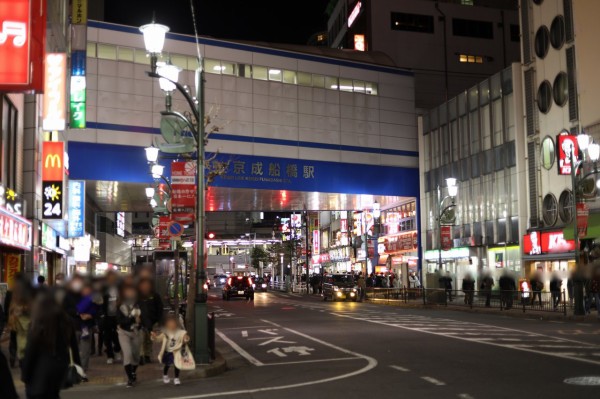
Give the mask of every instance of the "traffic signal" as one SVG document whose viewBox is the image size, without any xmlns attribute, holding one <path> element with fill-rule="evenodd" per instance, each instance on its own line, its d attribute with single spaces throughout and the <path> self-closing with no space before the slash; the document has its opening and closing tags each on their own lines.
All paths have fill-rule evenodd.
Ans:
<svg viewBox="0 0 600 399">
<path fill-rule="evenodd" d="M 205 233 L 205 238 L 208 239 L 214 239 L 216 237 L 215 233 L 211 232 L 207 233 Z"/>
</svg>

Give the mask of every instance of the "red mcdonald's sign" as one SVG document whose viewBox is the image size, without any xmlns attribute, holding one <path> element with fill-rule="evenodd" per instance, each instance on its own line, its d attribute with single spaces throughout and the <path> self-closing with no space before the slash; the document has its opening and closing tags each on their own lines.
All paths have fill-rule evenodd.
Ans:
<svg viewBox="0 0 600 399">
<path fill-rule="evenodd" d="M 65 167 L 64 164 L 64 142 L 43 142 L 42 157 L 42 181 L 63 181 Z"/>
</svg>

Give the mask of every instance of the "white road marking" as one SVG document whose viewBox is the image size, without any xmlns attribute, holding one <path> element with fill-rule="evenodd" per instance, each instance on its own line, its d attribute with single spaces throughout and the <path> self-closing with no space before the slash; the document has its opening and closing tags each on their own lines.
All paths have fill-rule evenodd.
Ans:
<svg viewBox="0 0 600 399">
<path fill-rule="evenodd" d="M 292 333 L 313 341 L 341 352 L 350 355 L 352 358 L 366 361 L 368 363 L 363 367 L 354 371 L 336 376 L 313 381 L 309 381 L 292 384 L 277 386 L 234 391 L 209 393 L 197 395 L 172 397 L 167 399 L 198 399 L 237 395 L 243 395 L 264 392 L 284 390 L 304 387 L 332 382 L 357 376 L 365 373 L 375 368 L 378 364 L 377 360 L 369 356 L 357 353 L 330 343 L 297 331 L 283 327 L 277 324 L 266 320 L 261 320 L 264 322 L 286 330 Z M 252 359 L 256 360 L 236 344 L 217 330 L 217 334 L 226 342 L 239 353 L 238 348 Z M 266 366 L 260 362 L 262 366 Z"/>
<path fill-rule="evenodd" d="M 241 334 L 243 338 L 247 338 L 248 336 L 248 331 L 246 330 L 242 330 Z"/>
<path fill-rule="evenodd" d="M 395 365 L 390 365 L 389 367 L 398 371 L 405 372 L 409 372 L 410 370 L 410 369 Z"/>
<path fill-rule="evenodd" d="M 230 339 L 224 334 L 220 331 L 216 330 L 217 335 L 224 341 L 227 343 L 243 357 L 247 360 L 252 364 L 256 366 L 261 366 L 264 364 L 263 363 L 251 355 L 246 351 Z"/>
<path fill-rule="evenodd" d="M 426 376 L 422 376 L 421 379 L 437 386 L 442 386 L 446 385 L 445 383 L 439 380 L 432 377 Z"/>
<path fill-rule="evenodd" d="M 458 397 L 460 399 L 475 399 L 474 397 L 466 393 L 461 393 L 463 394 L 459 394 Z"/>
<path fill-rule="evenodd" d="M 331 315 L 398 328 L 460 340 L 490 345 L 498 347 L 517 350 L 583 362 L 600 366 L 600 361 L 593 355 L 599 350 L 600 346 L 585 342 L 557 337 L 510 328 L 478 323 L 471 323 L 465 326 L 466 332 L 461 334 L 444 330 L 444 326 L 434 329 L 427 328 L 428 323 L 438 327 L 441 321 L 452 322 L 452 319 L 438 319 L 427 316 L 421 316 L 413 321 L 409 321 L 389 323 L 387 317 L 385 321 L 366 318 L 365 315 L 352 312 L 335 312 Z M 499 339 L 508 337 L 517 336 L 523 340 L 518 343 L 503 342 Z M 550 340 L 558 345 L 540 345 L 542 341 L 546 343 Z M 496 332 L 492 333 L 487 330 L 493 328 Z M 582 351 L 581 349 L 587 350 L 587 352 Z"/>
<path fill-rule="evenodd" d="M 337 358 L 323 359 L 313 360 L 293 361 L 287 362 L 269 363 L 262 365 L 265 366 L 269 366 L 290 365 L 298 364 L 311 363 L 334 362 L 337 361 L 360 360 L 362 360 L 361 358 L 353 357 L 346 357 L 344 358 Z"/>
</svg>

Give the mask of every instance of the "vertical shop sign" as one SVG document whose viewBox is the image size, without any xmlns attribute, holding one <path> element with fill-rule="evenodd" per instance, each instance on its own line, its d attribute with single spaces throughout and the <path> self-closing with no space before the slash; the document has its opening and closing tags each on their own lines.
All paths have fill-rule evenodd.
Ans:
<svg viewBox="0 0 600 399">
<path fill-rule="evenodd" d="M 441 244 L 442 250 L 449 250 L 451 249 L 453 245 L 452 234 L 452 226 L 441 226 Z"/>
<path fill-rule="evenodd" d="M 64 142 L 44 142 L 42 149 L 42 207 L 43 219 L 62 219 L 64 215 L 63 210 L 63 180 L 65 167 L 64 162 Z"/>
<path fill-rule="evenodd" d="M 577 162 L 579 157 L 579 151 L 577 139 L 575 136 L 568 134 L 559 134 L 556 141 L 558 149 L 558 166 L 560 175 L 570 175 L 573 166 L 571 161 Z"/>
<path fill-rule="evenodd" d="M 577 216 L 576 214 L 578 230 L 577 233 L 579 238 L 584 238 L 587 236 L 589 209 L 586 203 L 577 203 Z"/>
<path fill-rule="evenodd" d="M 0 91 L 19 92 L 31 90 L 40 91 L 43 87 L 43 61 L 46 27 L 46 13 L 45 0 L 0 0 L 0 61 Z"/>
<path fill-rule="evenodd" d="M 18 254 L 10 254 L 6 254 L 5 260 L 6 262 L 6 281 L 11 288 L 14 282 L 17 275 L 21 270 L 21 256 Z"/>
<path fill-rule="evenodd" d="M 66 100 L 65 96 L 66 90 L 66 67 L 67 65 L 66 54 L 62 53 L 48 53 L 45 58 L 44 91 L 43 107 L 42 128 L 46 131 L 60 131 L 65 130 L 66 124 Z"/>
<path fill-rule="evenodd" d="M 84 237 L 85 215 L 85 181 L 81 180 L 69 180 L 68 187 L 69 187 L 68 194 L 68 202 L 69 206 L 68 211 L 68 234 L 69 238 Z"/>
<path fill-rule="evenodd" d="M 73 0 L 71 14 L 71 58 L 69 111 L 70 117 L 70 128 L 75 129 L 81 129 L 86 127 L 86 79 L 87 35 L 87 16 L 88 0 Z"/>
<path fill-rule="evenodd" d="M 172 198 L 171 202 L 173 217 L 174 220 L 184 223 L 189 223 L 195 221 L 196 191 L 196 161 L 181 162 L 177 161 L 172 163 L 171 170 L 171 176 Z"/>
</svg>

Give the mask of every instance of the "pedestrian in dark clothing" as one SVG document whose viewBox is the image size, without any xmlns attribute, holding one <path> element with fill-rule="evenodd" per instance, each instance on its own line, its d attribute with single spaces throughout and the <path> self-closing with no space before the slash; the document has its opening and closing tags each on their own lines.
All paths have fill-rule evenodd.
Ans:
<svg viewBox="0 0 600 399">
<path fill-rule="evenodd" d="M 550 282 L 550 290 L 552 299 L 553 309 L 557 310 L 558 306 L 560 303 L 562 281 L 556 273 L 554 273 Z"/>
<path fill-rule="evenodd" d="M 574 299 L 574 272 L 572 272 L 567 280 L 567 290 L 569 302 L 570 305 L 573 305 Z"/>
<path fill-rule="evenodd" d="M 499 285 L 501 292 L 501 300 L 503 305 L 506 310 L 510 310 L 513 305 L 513 299 L 514 291 L 516 291 L 516 283 L 514 277 L 511 276 L 508 271 L 505 271 L 499 280 Z"/>
<path fill-rule="evenodd" d="M 9 367 L 8 362 L 3 352 L 0 349 L 0 398 L 5 399 L 14 399 L 18 398 L 18 396 L 14 384 L 12 374 Z"/>
<path fill-rule="evenodd" d="M 152 354 L 152 348 L 151 333 L 155 327 L 162 324 L 164 316 L 164 306 L 159 294 L 155 290 L 151 279 L 145 278 L 140 281 L 138 285 L 139 301 L 138 301 L 141 313 L 142 327 L 142 344 L 140 360 L 140 365 L 151 362 Z"/>
<path fill-rule="evenodd" d="M 102 305 L 101 310 L 100 323 L 102 330 L 102 334 L 107 357 L 107 364 L 113 364 L 116 358 L 117 362 L 121 356 L 121 349 L 117 332 L 117 322 L 116 318 L 118 310 L 118 278 L 115 272 L 109 271 L 106 276 L 106 284 L 104 288 Z"/>
<path fill-rule="evenodd" d="M 491 304 L 491 299 L 492 289 L 494 285 L 494 281 L 490 274 L 486 273 L 483 277 L 483 278 L 480 285 L 480 291 L 481 289 L 483 295 L 485 295 L 486 299 L 485 306 L 490 308 Z"/>
<path fill-rule="evenodd" d="M 462 285 L 462 289 L 464 293 L 465 297 L 464 299 L 464 303 L 468 305 L 472 305 L 473 303 L 473 299 L 475 287 L 475 281 L 471 275 L 470 273 L 467 273 L 463 279 Z"/>
<path fill-rule="evenodd" d="M 8 347 L 9 357 L 9 364 L 11 368 L 15 367 L 17 356 L 17 342 L 16 331 L 8 327 L 9 337 L 9 343 Z M 12 288 L 9 284 L 9 289 L 5 295 L 4 304 L 4 312 L 6 323 L 10 322 L 9 321 L 10 307 L 12 301 L 13 293 Z"/>
<path fill-rule="evenodd" d="M 78 338 L 79 351 L 81 360 L 81 365 L 86 372 L 88 370 L 89 362 L 93 345 L 92 341 L 93 331 L 95 327 L 95 316 L 97 312 L 98 306 L 94 301 L 92 288 L 90 284 L 85 284 L 81 292 L 81 300 L 77 303 L 76 308 L 79 319 L 76 329 L 76 334 Z"/>
<path fill-rule="evenodd" d="M 452 292 L 453 287 L 452 284 L 453 279 L 452 278 L 449 271 L 446 271 L 446 274 L 441 276 L 438 281 L 440 285 L 440 289 L 441 288 L 445 290 L 445 294 L 447 297 L 449 301 L 453 301 Z"/>
<path fill-rule="evenodd" d="M 72 321 L 62 308 L 58 304 L 53 295 L 45 294 L 36 299 L 32 316 L 32 320 L 22 365 L 22 380 L 25 384 L 25 390 L 28 399 L 58 399 L 60 391 L 65 380 L 71 357 L 75 363 L 79 364 L 78 348 Z"/>
<path fill-rule="evenodd" d="M 530 282 L 531 288 L 533 293 L 531 301 L 531 306 L 534 306 L 536 297 L 537 297 L 539 302 L 539 306 L 542 307 L 542 302 L 541 293 L 543 289 L 544 285 L 541 276 L 539 272 L 537 272 L 532 275 Z"/>
</svg>

